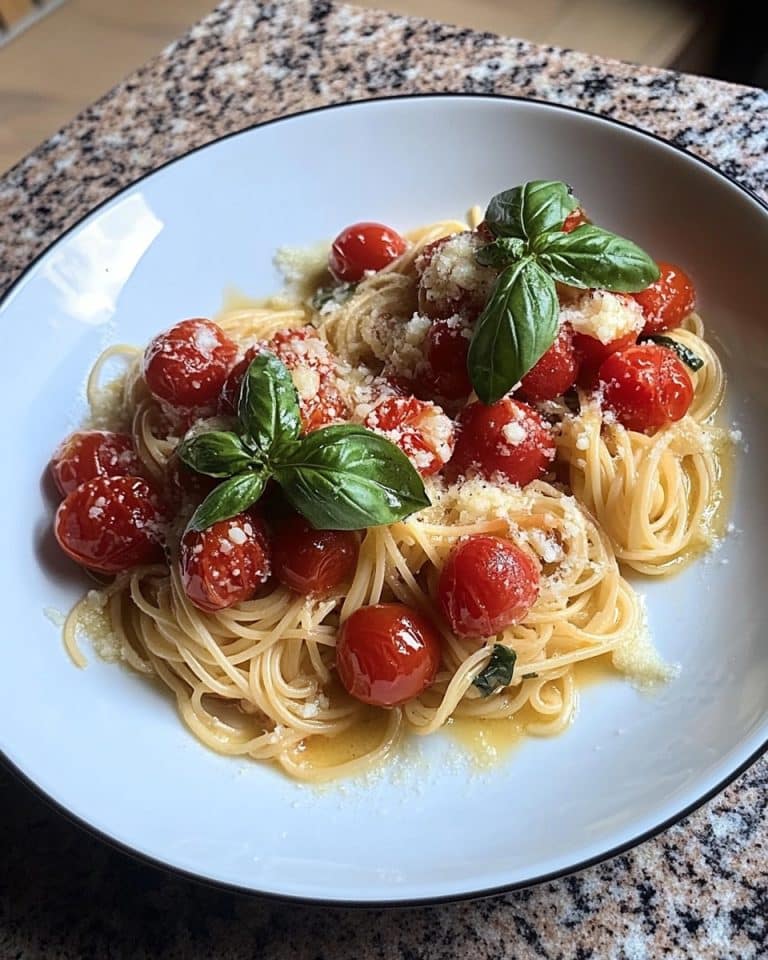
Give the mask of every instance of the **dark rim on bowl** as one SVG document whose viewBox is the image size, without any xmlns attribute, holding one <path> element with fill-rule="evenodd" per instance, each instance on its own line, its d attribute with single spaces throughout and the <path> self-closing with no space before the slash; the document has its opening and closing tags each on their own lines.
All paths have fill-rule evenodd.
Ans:
<svg viewBox="0 0 768 960">
<path fill-rule="evenodd" d="M 729 774 L 697 799 L 663 821 L 622 843 L 596 855 L 550 872 L 523 880 L 467 892 L 428 897 L 376 900 L 329 899 L 263 891 L 194 873 L 135 849 L 96 828 L 65 807 L 34 782 L 0 749 L 0 762 L 24 784 L 72 823 L 121 852 L 152 866 L 209 886 L 283 902 L 334 907 L 354 907 L 363 909 L 419 907 L 491 897 L 557 880 L 614 858 L 657 836 L 693 813 L 731 784 L 768 751 L 768 738 L 751 755 Z M 101 201 L 59 235 L 29 263 L 0 298 L 0 309 L 37 264 L 50 250 L 92 216 L 116 198 L 154 174 L 204 149 L 250 131 L 312 114 L 372 103 L 433 99 L 471 99 L 532 104 L 539 108 L 583 115 L 599 122 L 619 127 L 660 143 L 708 169 L 743 193 L 768 215 L 768 205 L 751 190 L 706 160 L 654 133 L 621 121 L 572 106 L 532 98 L 486 93 L 445 92 L 393 95 L 322 105 L 249 125 L 195 147 L 155 167 Z"/>
</svg>

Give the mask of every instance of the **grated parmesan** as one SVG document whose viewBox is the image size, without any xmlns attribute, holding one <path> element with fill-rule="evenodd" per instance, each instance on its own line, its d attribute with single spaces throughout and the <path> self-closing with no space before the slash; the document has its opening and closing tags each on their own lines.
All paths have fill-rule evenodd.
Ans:
<svg viewBox="0 0 768 960">
<path fill-rule="evenodd" d="M 637 333 L 642 329 L 644 321 L 642 311 L 639 305 L 634 299 L 605 291 L 597 290 L 588 292 L 561 310 L 560 315 L 561 323 L 570 323 L 575 332 L 592 337 L 606 344 L 632 333 Z"/>
</svg>

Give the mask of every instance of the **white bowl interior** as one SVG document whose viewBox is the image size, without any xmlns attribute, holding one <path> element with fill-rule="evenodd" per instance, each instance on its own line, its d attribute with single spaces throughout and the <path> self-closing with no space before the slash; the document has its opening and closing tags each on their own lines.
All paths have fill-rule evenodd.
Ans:
<svg viewBox="0 0 768 960">
<path fill-rule="evenodd" d="M 569 869 L 617 848 L 676 815 L 721 783 L 763 745 L 768 734 L 768 646 L 765 642 L 766 438 L 768 350 L 762 324 L 768 296 L 768 211 L 712 169 L 655 139 L 591 116 L 535 103 L 455 96 L 382 101 L 336 108 L 290 118 L 212 144 L 142 180 L 87 218 L 34 265 L 1 306 L 6 374 L 0 382 L 7 461 L 0 478 L 6 539 L 15 549 L 5 566 L 6 618 L 5 664 L 0 674 L 0 745 L 10 760 L 46 793 L 88 824 L 141 853 L 202 876 L 265 892 L 338 901 L 398 901 L 476 893 Z M 586 688 L 575 725 L 558 739 L 526 741 L 489 771 L 475 773 L 456 742 L 442 735 L 410 747 L 403 758 L 373 778 L 318 789 L 298 786 L 265 766 L 219 757 L 199 745 L 178 721 L 172 702 L 139 676 L 91 657 L 86 671 L 73 668 L 43 608 L 69 609 L 85 582 L 55 550 L 49 533 L 52 507 L 43 477 L 50 452 L 82 415 L 84 376 L 103 345 L 117 341 L 140 343 L 180 318 L 215 313 L 228 286 L 261 296 L 280 286 L 271 259 L 276 246 L 309 244 L 358 219 L 382 220 L 402 229 L 463 212 L 499 190 L 531 178 L 567 179 L 597 222 L 631 236 L 657 256 L 682 262 L 696 280 L 704 319 L 719 344 L 729 377 L 728 418 L 740 428 L 750 451 L 739 456 L 733 492 L 733 532 L 718 551 L 668 582 L 638 584 L 647 597 L 652 632 L 665 658 L 682 666 L 679 678 L 651 696 L 618 681 Z"/>
</svg>

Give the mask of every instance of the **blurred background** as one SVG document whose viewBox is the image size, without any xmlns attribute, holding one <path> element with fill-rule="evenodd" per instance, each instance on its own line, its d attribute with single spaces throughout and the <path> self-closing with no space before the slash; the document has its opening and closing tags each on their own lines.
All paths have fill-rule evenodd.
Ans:
<svg viewBox="0 0 768 960">
<path fill-rule="evenodd" d="M 82 109 L 211 10 L 216 0 L 0 0 L 0 173 L 5 171 Z M 768 45 L 760 11 L 766 12 L 765 0 L 749 3 L 736 0 L 509 0 L 356 0 L 357 5 L 434 18 L 466 26 L 649 65 L 674 68 L 768 88 Z"/>
</svg>

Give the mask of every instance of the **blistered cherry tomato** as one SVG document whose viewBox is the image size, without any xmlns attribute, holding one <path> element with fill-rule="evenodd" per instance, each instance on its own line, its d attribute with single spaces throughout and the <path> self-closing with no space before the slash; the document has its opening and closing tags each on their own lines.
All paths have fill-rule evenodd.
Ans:
<svg viewBox="0 0 768 960">
<path fill-rule="evenodd" d="M 55 535 L 62 549 L 73 559 L 82 565 L 97 572 L 112 574 L 127 570 L 135 566 L 163 561 L 162 545 L 164 510 L 157 492 L 142 478 L 127 476 L 108 477 L 99 476 L 81 484 L 64 499 L 57 510 L 54 526 Z"/>
<path fill-rule="evenodd" d="M 454 447 L 454 425 L 438 405 L 428 401 L 424 401 L 411 397 L 388 397 L 371 410 L 363 425 L 381 434 L 401 448 L 423 477 L 438 472 L 450 458 Z"/>
<path fill-rule="evenodd" d="M 179 407 L 204 407 L 216 401 L 237 355 L 237 345 L 228 338 L 217 324 L 205 319 L 190 319 L 181 322 L 153 339 L 146 348 L 144 356 L 144 377 L 151 392 L 157 399 Z"/>
<path fill-rule="evenodd" d="M 586 389 L 594 389 L 597 385 L 599 369 L 604 360 L 612 354 L 635 344 L 637 336 L 634 331 L 605 344 L 596 338 L 575 332 L 573 340 L 575 350 L 579 365 L 577 380 L 580 386 Z"/>
<path fill-rule="evenodd" d="M 575 384 L 579 367 L 579 363 L 573 340 L 573 334 L 570 327 L 563 324 L 554 343 L 522 379 L 521 394 L 527 400 L 533 402 L 551 400 L 563 394 Z"/>
<path fill-rule="evenodd" d="M 308 326 L 295 330 L 287 330 L 276 333 L 268 343 L 267 348 L 277 356 L 291 372 L 299 397 L 303 432 L 308 432 L 349 417 L 349 410 L 335 383 L 335 359 L 331 354 L 326 343 L 318 335 L 314 328 Z"/>
<path fill-rule="evenodd" d="M 84 482 L 99 476 L 137 476 L 143 472 L 142 463 L 134 450 L 131 437 L 125 434 L 103 431 L 80 431 L 72 434 L 56 449 L 51 461 L 51 470 L 57 486 L 62 495 L 67 495 Z"/>
<path fill-rule="evenodd" d="M 660 278 L 644 290 L 632 295 L 641 307 L 645 320 L 644 333 L 653 334 L 678 327 L 682 322 L 694 309 L 696 301 L 695 289 L 692 281 L 685 271 L 675 264 L 659 261 L 658 265 L 660 272 Z"/>
<path fill-rule="evenodd" d="M 654 344 L 640 344 L 613 354 L 605 360 L 600 369 L 599 378 L 602 389 L 604 407 L 613 411 L 617 419 L 628 429 L 644 433 L 681 419 L 687 413 L 694 395 L 693 385 L 684 365 L 673 350 Z"/>
<path fill-rule="evenodd" d="M 590 222 L 583 210 L 581 208 L 577 208 L 569 213 L 562 225 L 562 232 L 569 233 L 573 231 L 580 226 Z"/>
<path fill-rule="evenodd" d="M 479 638 L 492 636 L 509 626 L 523 620 L 538 597 L 540 576 L 537 563 L 531 556 L 510 541 L 494 536 L 472 536 L 457 542 L 442 569 L 438 585 L 438 598 L 441 609 L 453 632 L 462 638 Z"/>
<path fill-rule="evenodd" d="M 227 520 L 219 521 L 201 532 L 189 531 L 182 537 L 179 560 L 182 583 L 186 594 L 194 605 L 207 612 L 214 612 L 250 599 L 258 588 L 268 579 L 271 571 L 270 552 L 264 528 L 258 519 L 248 514 L 239 514 Z"/>
<path fill-rule="evenodd" d="M 237 411 L 241 386 L 245 374 L 248 368 L 257 355 L 264 350 L 260 344 L 249 347 L 241 359 L 231 369 L 220 392 L 218 412 L 224 415 L 235 415 Z"/>
<path fill-rule="evenodd" d="M 449 319 L 436 320 L 432 323 L 426 335 L 424 351 L 428 366 L 425 377 L 432 393 L 448 400 L 464 399 L 473 391 L 467 368 L 467 359 L 470 341 L 468 335 L 470 328 L 457 317 Z"/>
<path fill-rule="evenodd" d="M 450 474 L 456 476 L 476 472 L 489 480 L 497 473 L 511 482 L 523 486 L 542 475 L 549 468 L 555 453 L 555 443 L 540 414 L 524 403 L 506 397 L 490 406 L 477 402 L 470 403 L 462 411 L 458 420 L 458 436 L 456 446 L 450 465 Z"/>
<path fill-rule="evenodd" d="M 403 703 L 419 695 L 433 682 L 440 663 L 440 637 L 434 626 L 420 613 L 402 604 L 391 603 L 360 607 L 344 623 L 339 632 L 336 649 L 336 661 L 339 678 L 350 695 L 366 703 L 381 707 L 392 707 Z"/>
<path fill-rule="evenodd" d="M 317 530 L 302 516 L 294 513 L 277 531 L 274 538 L 273 559 L 274 574 L 282 583 L 298 593 L 315 598 L 322 598 L 331 594 L 352 575 L 356 565 L 359 547 L 357 535 L 349 531 Z"/>
<path fill-rule="evenodd" d="M 403 237 L 386 225 L 374 222 L 361 222 L 346 227 L 333 242 L 329 258 L 329 269 L 337 280 L 345 282 L 356 282 L 362 279 L 367 271 L 379 271 L 405 252 L 407 244 Z"/>
</svg>

